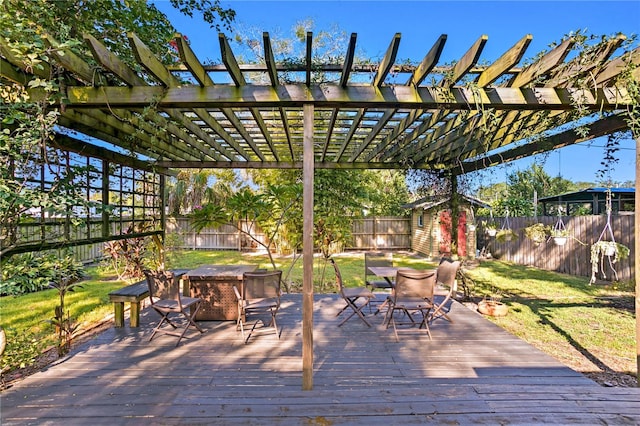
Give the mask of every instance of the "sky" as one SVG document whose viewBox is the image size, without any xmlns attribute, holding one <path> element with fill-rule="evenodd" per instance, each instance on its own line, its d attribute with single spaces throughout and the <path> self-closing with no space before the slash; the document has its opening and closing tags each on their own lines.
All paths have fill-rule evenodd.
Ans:
<svg viewBox="0 0 640 426">
<path fill-rule="evenodd" d="M 336 27 L 348 33 L 357 33 L 357 51 L 375 60 L 382 57 L 396 32 L 402 35 L 396 63 L 407 59 L 418 64 L 441 34 L 448 34 L 439 65 L 459 60 L 480 36 L 487 35 L 488 39 L 480 59 L 481 63 L 493 62 L 525 35 L 531 34 L 533 39 L 522 60 L 531 58 L 568 34 L 581 30 L 588 34 L 610 36 L 621 32 L 629 38 L 640 33 L 640 0 L 614 1 L 421 1 L 364 1 L 325 0 L 321 1 L 277 1 L 221 0 L 221 5 L 236 10 L 236 18 L 231 27 L 246 30 L 268 31 L 273 41 L 278 36 L 291 37 L 291 29 L 298 21 L 313 19 L 315 32 Z M 497 182 L 504 182 L 507 174 L 528 168 L 533 161 L 544 163 L 547 174 L 575 181 L 596 182 L 604 152 L 605 137 L 567 147 L 549 154 L 510 163 L 506 166 L 495 166 L 482 175 L 480 184 L 485 185 Z M 173 9 L 168 0 L 155 0 L 156 6 L 166 14 L 178 31 L 187 36 L 195 53 L 201 61 L 221 61 L 216 31 L 200 20 L 187 18 Z M 608 177 L 617 182 L 635 181 L 635 140 L 629 139 L 621 141 L 618 162 Z M 233 36 L 233 32 L 225 31 L 228 35 Z"/>
</svg>

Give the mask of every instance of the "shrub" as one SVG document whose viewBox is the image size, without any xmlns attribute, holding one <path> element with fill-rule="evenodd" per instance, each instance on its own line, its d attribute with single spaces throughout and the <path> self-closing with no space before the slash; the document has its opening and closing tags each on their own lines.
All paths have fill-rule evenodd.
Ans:
<svg viewBox="0 0 640 426">
<path fill-rule="evenodd" d="M 0 295 L 18 295 L 42 290 L 48 288 L 51 282 L 57 280 L 61 276 L 77 280 L 83 277 L 83 266 L 78 262 L 68 253 L 61 257 L 54 253 L 40 254 L 33 252 L 20 255 L 15 255 L 2 262 L 2 282 L 0 282 Z"/>
<path fill-rule="evenodd" d="M 40 340 L 33 334 L 25 330 L 5 329 L 7 342 L 6 347 L 0 362 L 0 371 L 3 372 L 26 367 L 34 363 L 43 350 L 45 345 L 44 341 Z"/>
</svg>

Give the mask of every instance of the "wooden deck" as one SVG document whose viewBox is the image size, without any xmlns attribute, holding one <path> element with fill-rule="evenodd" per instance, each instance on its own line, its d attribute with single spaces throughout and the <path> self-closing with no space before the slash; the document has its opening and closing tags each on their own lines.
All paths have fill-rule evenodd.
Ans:
<svg viewBox="0 0 640 426">
<path fill-rule="evenodd" d="M 432 325 L 433 341 L 417 329 L 403 331 L 397 344 L 392 329 L 384 330 L 381 316 L 373 318 L 374 327 L 368 328 L 356 316 L 339 329 L 335 315 L 342 302 L 334 295 L 316 295 L 314 326 L 314 390 L 302 391 L 301 330 L 301 295 L 286 295 L 279 318 L 283 334 L 278 342 L 273 334 L 260 334 L 244 345 L 232 322 L 202 322 L 206 334 L 188 333 L 191 337 L 175 349 L 175 337 L 161 335 L 148 343 L 151 325 L 157 318 L 154 312 L 143 309 L 140 328 L 112 328 L 75 350 L 68 358 L 1 393 L 1 421 L 2 425 L 47 424 L 109 425 L 118 424 L 320 424 L 485 424 L 640 424 L 640 388 L 603 388 L 457 303 L 452 310 L 455 323 L 440 320 Z"/>
</svg>

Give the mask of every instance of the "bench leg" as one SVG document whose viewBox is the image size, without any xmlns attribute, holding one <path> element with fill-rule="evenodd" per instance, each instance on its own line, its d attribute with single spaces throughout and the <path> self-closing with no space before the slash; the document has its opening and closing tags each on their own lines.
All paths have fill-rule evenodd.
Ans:
<svg viewBox="0 0 640 426">
<path fill-rule="evenodd" d="M 131 302 L 130 305 L 130 326 L 133 327 L 139 327 L 140 309 L 140 302 Z"/>
<path fill-rule="evenodd" d="M 114 317 L 115 327 L 124 327 L 124 302 L 114 302 Z"/>
</svg>

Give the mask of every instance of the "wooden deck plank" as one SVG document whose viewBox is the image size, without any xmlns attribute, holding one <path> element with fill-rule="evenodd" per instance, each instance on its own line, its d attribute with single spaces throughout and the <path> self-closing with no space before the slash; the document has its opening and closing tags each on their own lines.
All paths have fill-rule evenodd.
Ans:
<svg viewBox="0 0 640 426">
<path fill-rule="evenodd" d="M 463 424 L 538 424 L 551 423 L 596 424 L 640 424 L 640 388 L 604 388 L 456 303 L 451 311 L 455 322 L 437 321 L 432 326 L 433 341 L 415 330 L 404 330 L 400 342 L 382 325 L 383 315 L 372 316 L 373 327 L 369 328 L 355 317 L 339 328 L 335 315 L 342 304 L 335 295 L 316 295 L 314 319 L 314 390 L 302 392 L 301 296 L 286 295 L 278 319 L 283 331 L 280 340 L 266 333 L 244 345 L 233 322 L 202 322 L 205 334 L 194 333 L 177 348 L 172 336 L 160 336 L 149 342 L 148 337 L 157 318 L 152 310 L 143 310 L 139 328 L 111 328 L 75 350 L 66 359 L 2 392 L 1 424 L 8 425 L 32 423 L 109 425 L 150 423 L 173 424 L 385 424 L 423 424 L 427 422 Z"/>
</svg>

